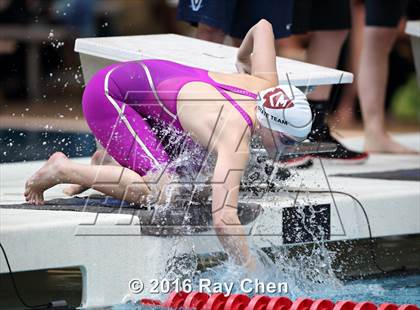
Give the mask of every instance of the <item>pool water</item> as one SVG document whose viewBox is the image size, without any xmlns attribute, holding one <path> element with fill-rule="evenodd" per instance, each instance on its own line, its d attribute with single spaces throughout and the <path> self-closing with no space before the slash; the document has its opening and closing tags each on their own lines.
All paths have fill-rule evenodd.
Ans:
<svg viewBox="0 0 420 310">
<path fill-rule="evenodd" d="M 96 143 L 94 137 L 90 134 L 43 130 L 45 131 L 31 131 L 15 129 L 0 129 L 0 163 L 28 161 L 39 160 L 46 160 L 55 152 L 60 151 L 71 157 L 82 157 L 91 156 L 96 149 Z"/>
<path fill-rule="evenodd" d="M 354 281 L 344 285 L 344 292 L 337 292 L 330 295 L 330 298 L 336 299 L 351 299 L 359 301 L 366 300 L 371 300 L 377 303 L 393 302 L 399 304 L 407 304 L 407 303 L 420 305 L 420 275 L 406 275 L 408 276 L 390 277 L 380 279 L 362 280 Z"/>
</svg>

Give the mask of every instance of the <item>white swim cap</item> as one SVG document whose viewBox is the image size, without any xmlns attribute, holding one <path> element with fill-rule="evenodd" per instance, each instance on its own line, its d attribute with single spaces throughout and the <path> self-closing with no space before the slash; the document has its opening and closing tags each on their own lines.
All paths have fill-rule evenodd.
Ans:
<svg viewBox="0 0 420 310">
<path fill-rule="evenodd" d="M 260 124 L 265 127 L 284 134 L 298 142 L 305 140 L 311 129 L 312 123 L 312 112 L 306 97 L 304 93 L 295 86 L 287 85 L 281 85 L 264 90 L 260 92 L 257 101 L 257 111 L 256 115 Z"/>
</svg>

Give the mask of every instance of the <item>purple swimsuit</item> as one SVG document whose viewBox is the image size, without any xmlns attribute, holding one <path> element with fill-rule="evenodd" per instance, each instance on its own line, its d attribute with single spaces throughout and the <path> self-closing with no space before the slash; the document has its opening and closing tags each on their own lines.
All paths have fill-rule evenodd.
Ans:
<svg viewBox="0 0 420 310">
<path fill-rule="evenodd" d="M 185 133 L 177 116 L 177 99 L 180 89 L 189 82 L 204 82 L 214 86 L 238 111 L 252 128 L 252 122 L 249 116 L 227 92 L 231 92 L 247 96 L 256 100 L 257 95 L 248 91 L 235 87 L 218 83 L 211 78 L 206 70 L 195 68 L 164 60 L 144 60 L 117 64 L 109 66 L 97 72 L 87 85 L 83 95 L 83 112 L 89 126 L 96 138 L 112 157 L 121 165 L 137 172 L 142 176 L 155 167 L 168 163 L 177 156 L 173 141 L 169 144 L 167 135 L 162 135 L 162 132 L 172 132 Z"/>
</svg>

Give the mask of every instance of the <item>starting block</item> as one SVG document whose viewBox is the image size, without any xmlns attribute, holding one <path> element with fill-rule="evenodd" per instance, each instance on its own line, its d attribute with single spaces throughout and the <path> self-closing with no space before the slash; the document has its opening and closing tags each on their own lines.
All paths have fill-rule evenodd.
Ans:
<svg viewBox="0 0 420 310">
<path fill-rule="evenodd" d="M 235 65 L 237 49 L 226 45 L 214 43 L 193 38 L 174 34 L 161 34 L 157 35 L 150 35 L 92 38 L 77 39 L 75 45 L 75 51 L 79 53 L 85 82 L 86 84 L 94 74 L 102 68 L 113 63 L 120 62 L 147 59 L 162 59 L 211 71 L 229 73 L 236 72 Z M 326 85 L 352 83 L 354 76 L 350 73 L 285 58 L 277 57 L 277 65 L 279 77 L 279 84 L 286 84 L 290 83 L 295 86 L 309 89 L 318 85 Z"/>
</svg>

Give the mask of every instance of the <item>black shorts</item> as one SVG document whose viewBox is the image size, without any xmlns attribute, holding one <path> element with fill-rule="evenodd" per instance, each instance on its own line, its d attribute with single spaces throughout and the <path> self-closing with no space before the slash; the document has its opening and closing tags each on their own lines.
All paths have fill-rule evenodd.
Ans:
<svg viewBox="0 0 420 310">
<path fill-rule="evenodd" d="M 351 25 L 351 13 L 349 0 L 294 0 L 292 30 L 292 34 L 299 34 L 312 31 L 333 30 L 343 30 L 350 29 Z"/>
<path fill-rule="evenodd" d="M 179 0 L 177 15 L 177 19 L 191 23 L 193 25 L 200 23 L 222 30 L 226 33 L 229 33 L 235 10 L 237 0 Z"/>
<path fill-rule="evenodd" d="M 406 12 L 406 16 L 408 20 L 419 20 L 420 18 L 420 0 L 412 0 L 408 1 Z"/>
<path fill-rule="evenodd" d="M 293 5 L 293 0 L 239 0 L 237 3 L 235 13 L 229 34 L 233 37 L 243 39 L 250 28 L 262 19 L 266 19 L 272 24 L 275 38 L 277 39 L 289 36 L 291 33 L 291 29 Z"/>
<path fill-rule="evenodd" d="M 180 20 L 186 21 L 194 25 L 201 23 L 215 28 L 222 29 L 225 33 L 230 35 L 235 38 L 243 39 L 250 28 L 263 18 L 271 22 L 276 40 L 290 35 L 290 31 L 292 19 L 293 0 L 180 0 L 178 8 L 177 17 Z"/>
<path fill-rule="evenodd" d="M 405 11 L 409 0 L 365 0 L 366 20 L 365 22 L 367 26 L 387 27 L 391 27 L 393 28 L 397 26 L 401 19 L 405 15 Z"/>
</svg>

